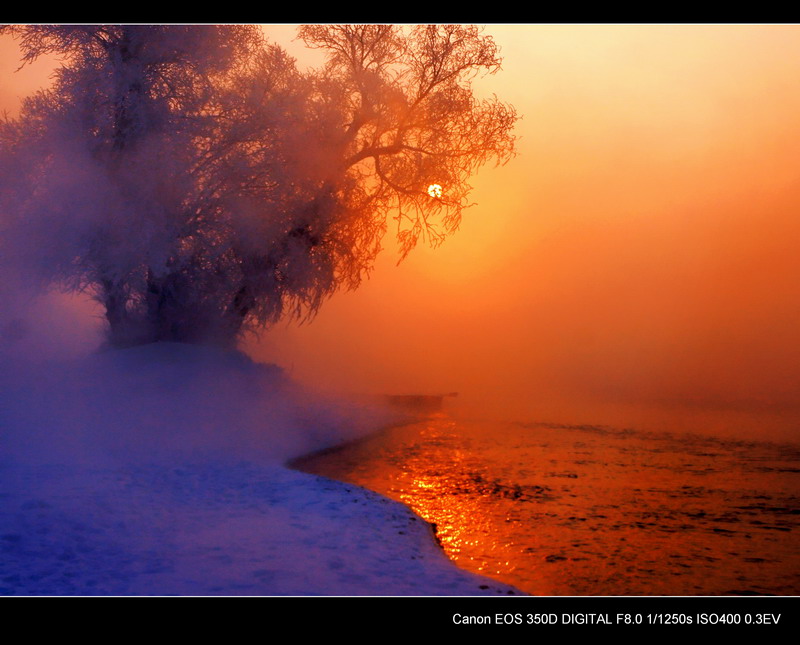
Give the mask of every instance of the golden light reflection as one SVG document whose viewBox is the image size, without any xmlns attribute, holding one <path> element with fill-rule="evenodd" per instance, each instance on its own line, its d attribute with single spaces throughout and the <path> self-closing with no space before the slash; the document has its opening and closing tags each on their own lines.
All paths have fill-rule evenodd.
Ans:
<svg viewBox="0 0 800 645">
<path fill-rule="evenodd" d="M 443 192 L 442 186 L 438 184 L 430 184 L 427 190 L 428 193 L 432 198 L 441 199 Z"/>
<path fill-rule="evenodd" d="M 448 557 L 466 570 L 495 577 L 523 589 L 522 579 L 514 573 L 524 549 L 497 521 L 498 508 L 504 517 L 513 517 L 513 492 L 487 473 L 484 465 L 468 450 L 464 450 L 459 428 L 453 420 L 442 415 L 420 424 L 390 430 L 385 434 L 342 451 L 339 455 L 347 464 L 343 471 L 341 462 L 330 472 L 325 471 L 329 464 L 323 459 L 303 463 L 303 470 L 365 486 L 405 504 L 431 525 L 437 540 Z M 404 444 L 401 468 L 391 467 L 390 483 L 386 481 L 386 462 L 379 466 L 382 443 L 410 431 L 418 433 L 414 440 Z M 557 593 L 543 575 L 534 592 L 540 594 Z M 392 461 L 397 460 L 387 452 L 384 457 Z"/>
<path fill-rule="evenodd" d="M 792 534 L 798 521 L 792 511 L 797 484 L 789 484 L 797 461 L 763 469 L 782 453 L 770 444 L 757 445 L 682 436 L 640 434 L 603 428 L 527 427 L 516 424 L 468 424 L 439 417 L 417 424 L 391 429 L 372 439 L 303 465 L 304 470 L 366 487 L 406 504 L 431 525 L 445 553 L 464 569 L 496 578 L 534 595 L 717 595 L 744 588 L 742 580 L 771 585 L 785 593 L 795 589 L 798 554 Z"/>
</svg>

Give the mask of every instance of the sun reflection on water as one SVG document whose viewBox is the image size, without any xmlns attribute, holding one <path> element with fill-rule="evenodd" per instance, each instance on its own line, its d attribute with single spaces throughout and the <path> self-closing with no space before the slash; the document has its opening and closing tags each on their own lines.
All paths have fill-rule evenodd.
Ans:
<svg viewBox="0 0 800 645">
<path fill-rule="evenodd" d="M 545 595 L 674 595 L 748 593 L 797 594 L 800 589 L 800 560 L 793 533 L 800 529 L 800 450 L 778 450 L 774 445 L 646 435 L 598 428 L 500 427 L 460 423 L 441 414 L 415 425 L 395 428 L 328 456 L 305 463 L 304 470 L 367 487 L 406 504 L 431 525 L 446 554 L 462 568 L 497 578 L 529 593 Z"/>
</svg>

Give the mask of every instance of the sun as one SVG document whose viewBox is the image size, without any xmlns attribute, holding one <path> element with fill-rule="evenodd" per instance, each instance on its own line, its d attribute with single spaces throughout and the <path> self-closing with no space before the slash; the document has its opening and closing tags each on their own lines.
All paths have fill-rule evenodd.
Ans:
<svg viewBox="0 0 800 645">
<path fill-rule="evenodd" d="M 440 199 L 443 193 L 441 185 L 437 184 L 432 184 L 428 187 L 427 191 L 429 195 L 434 198 Z"/>
</svg>

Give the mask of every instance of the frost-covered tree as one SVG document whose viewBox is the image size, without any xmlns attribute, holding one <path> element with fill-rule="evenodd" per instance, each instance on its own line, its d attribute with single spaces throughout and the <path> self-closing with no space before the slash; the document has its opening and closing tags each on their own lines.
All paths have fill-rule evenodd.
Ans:
<svg viewBox="0 0 800 645">
<path fill-rule="evenodd" d="M 318 25 L 301 27 L 299 35 L 308 46 L 325 50 L 328 63 L 320 70 L 301 73 L 284 50 L 267 42 L 256 26 L 7 26 L 0 29 L 19 39 L 26 62 L 49 53 L 62 58 L 51 88 L 26 99 L 19 118 L 0 121 L 0 215 L 6 241 L 32 251 L 43 278 L 69 289 L 90 291 L 104 306 L 111 344 L 121 346 L 165 340 L 230 344 L 245 331 L 265 327 L 286 315 L 311 316 L 337 288 L 355 288 L 371 268 L 392 220 L 404 255 L 421 239 L 435 246 L 457 228 L 468 197 L 470 176 L 486 161 L 504 162 L 513 154 L 515 110 L 497 100 L 478 100 L 470 87 L 474 76 L 499 70 L 500 60 L 495 43 L 473 26 Z"/>
</svg>

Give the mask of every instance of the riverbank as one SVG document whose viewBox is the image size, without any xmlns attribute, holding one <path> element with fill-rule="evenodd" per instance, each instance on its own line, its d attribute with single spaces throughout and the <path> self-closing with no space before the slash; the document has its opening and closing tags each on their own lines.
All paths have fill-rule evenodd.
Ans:
<svg viewBox="0 0 800 645">
<path fill-rule="evenodd" d="M 428 525 L 404 506 L 356 486 L 294 471 L 284 465 L 289 459 L 364 435 L 393 420 L 389 411 L 360 402 L 345 402 L 313 396 L 287 379 L 279 368 L 254 363 L 242 355 L 168 344 L 102 354 L 56 366 L 32 366 L 6 362 L 0 384 L 3 433 L 0 444 L 0 595 L 391 595 L 493 595 L 515 593 L 512 588 L 460 570 L 441 552 Z"/>
</svg>

